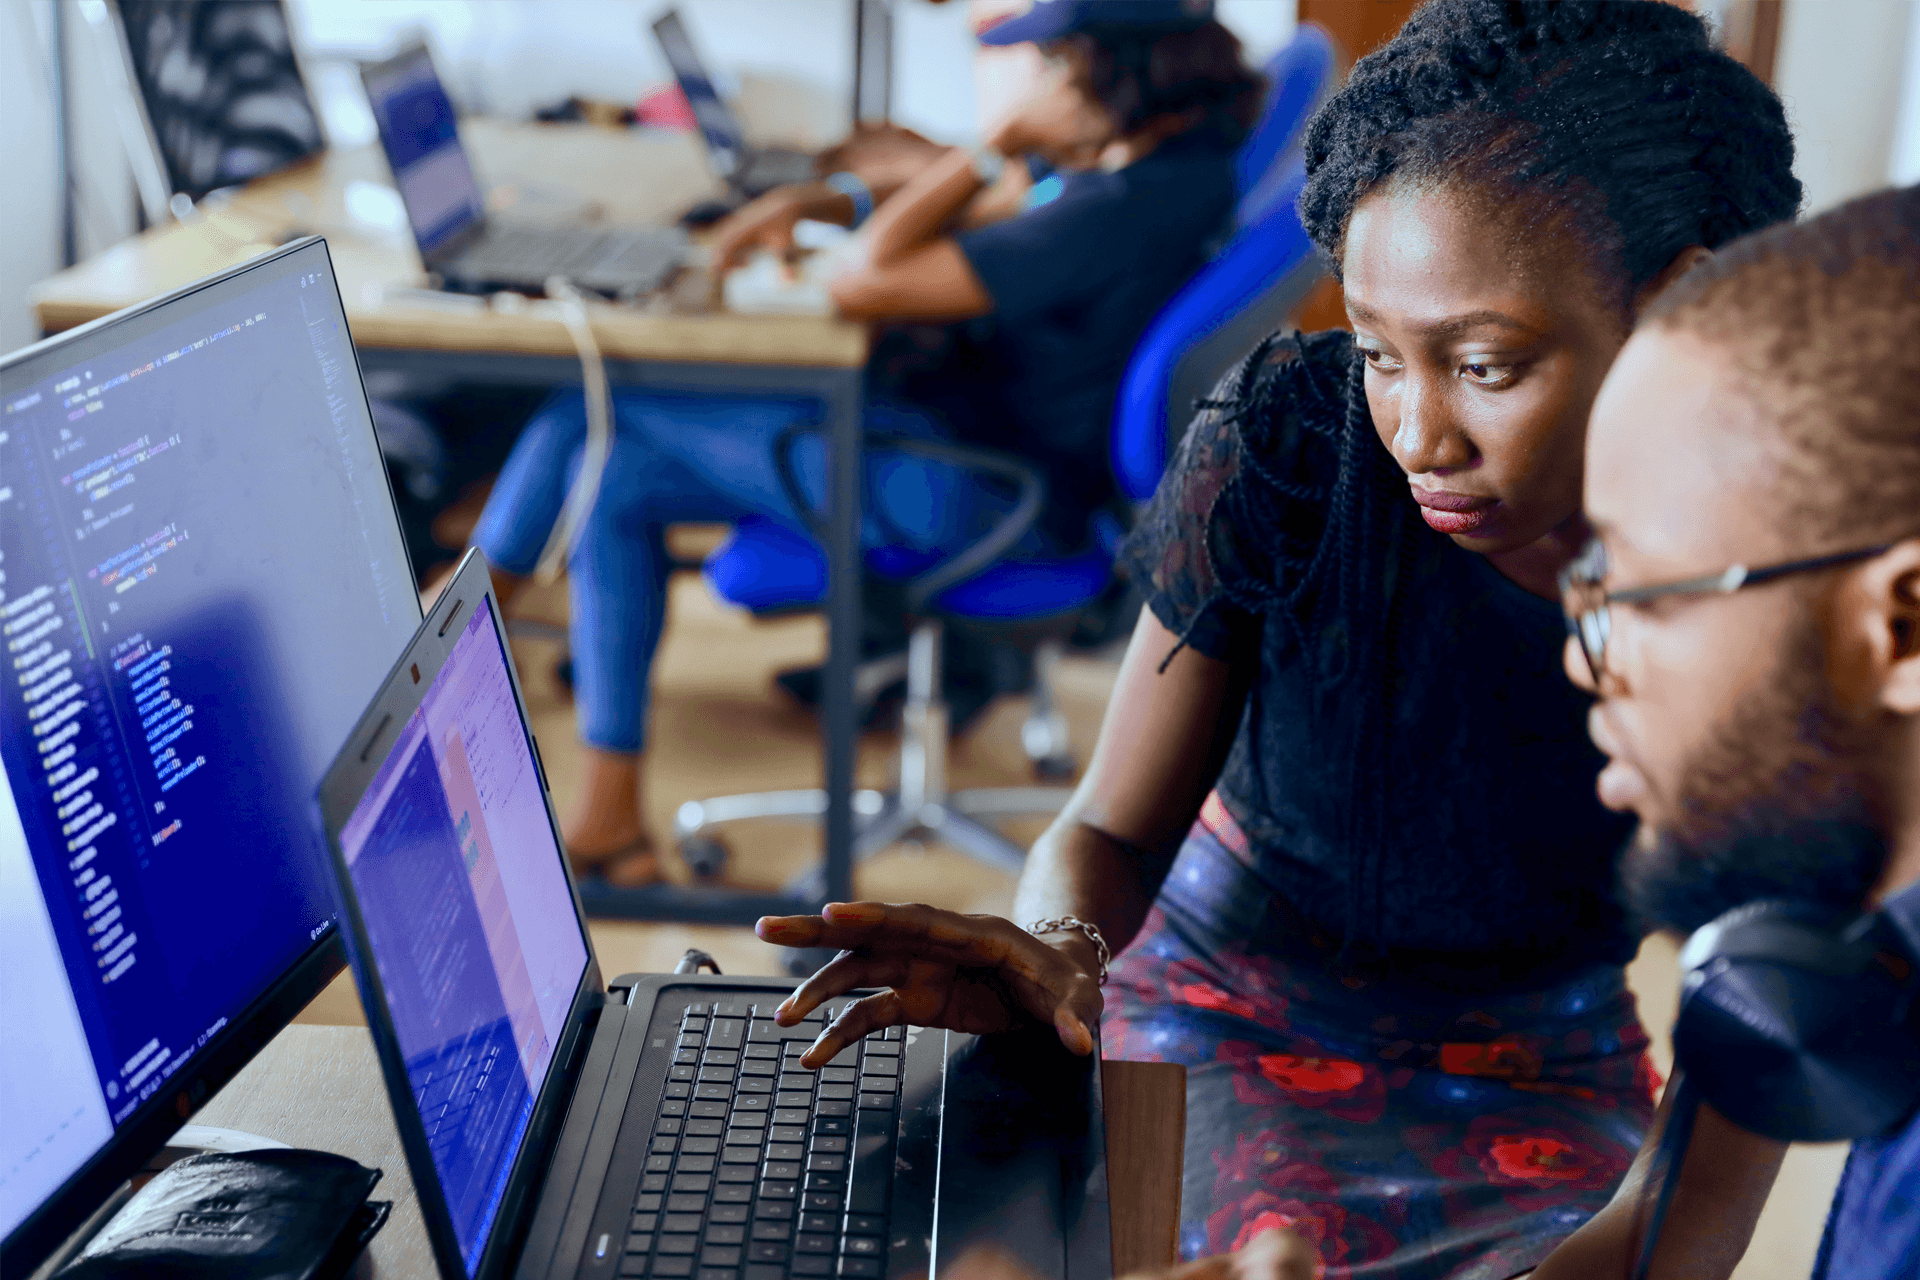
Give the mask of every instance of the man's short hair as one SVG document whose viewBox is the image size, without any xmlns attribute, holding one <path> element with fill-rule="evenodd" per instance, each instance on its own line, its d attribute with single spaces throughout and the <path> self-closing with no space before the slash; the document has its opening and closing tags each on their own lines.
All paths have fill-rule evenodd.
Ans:
<svg viewBox="0 0 1920 1280">
<path fill-rule="evenodd" d="M 1737 383 L 1754 409 L 1780 433 L 1783 450 L 1782 494 L 1791 517 L 1817 542 L 1807 553 L 1920 534 L 1920 185 L 1863 197 L 1802 223 L 1778 226 L 1739 240 L 1685 277 L 1650 307 L 1641 324 L 1693 335 L 1726 352 L 1735 361 Z"/>
</svg>

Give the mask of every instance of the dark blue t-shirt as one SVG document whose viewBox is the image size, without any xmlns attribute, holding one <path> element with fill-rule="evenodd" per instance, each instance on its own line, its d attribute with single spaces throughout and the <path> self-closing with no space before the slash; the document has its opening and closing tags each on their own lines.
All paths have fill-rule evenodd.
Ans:
<svg viewBox="0 0 1920 1280">
<path fill-rule="evenodd" d="M 1049 526 L 1070 537 L 1084 533 L 1084 516 L 1112 493 L 1108 443 L 1114 401 L 1126 363 L 1150 321 L 1209 255 L 1229 227 L 1235 201 L 1234 140 L 1226 130 L 1207 125 L 1163 142 L 1145 157 L 1118 171 L 1063 172 L 1060 195 L 1011 219 L 958 235 L 959 246 L 994 303 L 992 315 L 967 327 L 971 350 L 955 364 L 966 368 L 968 411 L 956 425 L 963 437 L 1029 457 L 1044 466 L 1050 483 Z"/>
<path fill-rule="evenodd" d="M 1892 1136 L 1855 1142 L 1834 1200 L 1812 1280 L 1912 1280 L 1920 1275 L 1920 1115 Z"/>
</svg>

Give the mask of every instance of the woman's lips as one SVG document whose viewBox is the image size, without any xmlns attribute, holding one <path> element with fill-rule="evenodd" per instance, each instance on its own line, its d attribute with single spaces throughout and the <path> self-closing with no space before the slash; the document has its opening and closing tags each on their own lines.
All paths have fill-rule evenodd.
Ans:
<svg viewBox="0 0 1920 1280">
<path fill-rule="evenodd" d="M 1422 517 L 1431 528 L 1446 535 L 1462 535 L 1480 530 L 1496 519 L 1503 503 L 1497 498 L 1456 493 L 1442 490 L 1429 490 L 1414 486 L 1411 493 L 1421 508 Z"/>
</svg>

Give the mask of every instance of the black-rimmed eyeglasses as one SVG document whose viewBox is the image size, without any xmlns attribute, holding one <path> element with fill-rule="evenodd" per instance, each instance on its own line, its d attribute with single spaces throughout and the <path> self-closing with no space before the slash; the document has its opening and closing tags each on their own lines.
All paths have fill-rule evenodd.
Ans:
<svg viewBox="0 0 1920 1280">
<path fill-rule="evenodd" d="M 1609 567 L 1604 545 L 1595 538 L 1561 574 L 1559 580 L 1570 633 L 1579 644 L 1595 687 L 1601 682 L 1611 628 L 1610 605 L 1643 603 L 1666 596 L 1688 594 L 1728 594 L 1794 574 L 1817 571 L 1879 556 L 1892 548 L 1888 544 L 1755 568 L 1736 563 L 1719 573 L 1641 587 L 1609 591 L 1603 585 Z"/>
</svg>

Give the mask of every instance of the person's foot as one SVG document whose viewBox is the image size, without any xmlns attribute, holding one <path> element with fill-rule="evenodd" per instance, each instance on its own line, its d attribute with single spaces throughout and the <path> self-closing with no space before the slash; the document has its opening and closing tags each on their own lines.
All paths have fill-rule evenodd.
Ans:
<svg viewBox="0 0 1920 1280">
<path fill-rule="evenodd" d="M 638 887 L 661 881 L 659 857 L 651 835 L 643 833 L 626 843 L 601 850 L 582 848 L 570 839 L 567 843 L 569 861 L 577 877 L 599 876 L 615 887 Z"/>
<path fill-rule="evenodd" d="M 660 880 L 659 854 L 642 815 L 639 754 L 609 751 L 588 746 L 581 755 L 583 785 L 576 804 L 561 825 L 570 861 L 578 875 L 596 874 L 619 887 L 635 887 Z"/>
</svg>

